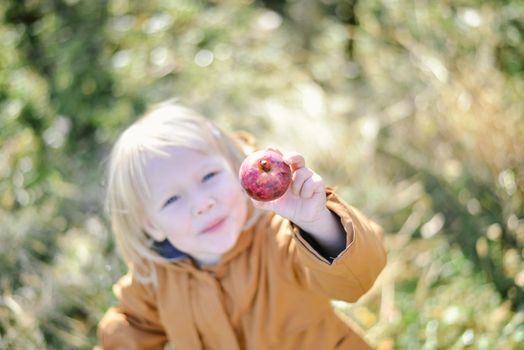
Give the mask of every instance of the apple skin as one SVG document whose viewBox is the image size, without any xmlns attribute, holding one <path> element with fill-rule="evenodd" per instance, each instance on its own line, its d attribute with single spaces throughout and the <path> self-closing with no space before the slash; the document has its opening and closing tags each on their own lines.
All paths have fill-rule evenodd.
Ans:
<svg viewBox="0 0 524 350">
<path fill-rule="evenodd" d="M 289 165 L 285 163 L 281 155 L 275 151 L 267 150 L 262 150 L 253 153 L 246 157 L 240 166 L 239 177 L 241 185 L 250 197 L 259 201 L 270 201 L 281 197 L 287 190 L 291 182 L 292 173 Z"/>
</svg>

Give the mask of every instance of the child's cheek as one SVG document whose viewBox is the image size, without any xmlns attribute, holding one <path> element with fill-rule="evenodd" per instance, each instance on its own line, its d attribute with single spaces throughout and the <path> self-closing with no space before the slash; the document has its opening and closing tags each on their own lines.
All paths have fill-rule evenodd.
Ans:
<svg viewBox="0 0 524 350">
<path fill-rule="evenodd" d="M 234 203 L 242 193 L 241 188 L 239 183 L 236 179 L 231 176 L 227 176 L 218 185 L 217 183 L 216 193 L 218 200 L 230 205 Z"/>
<path fill-rule="evenodd" d="M 164 212 L 163 218 L 166 222 L 168 225 L 172 225 L 172 222 L 177 222 L 182 223 L 184 220 L 184 216 L 189 216 L 190 209 L 187 203 L 176 203 L 179 205 L 173 205 L 168 208 Z M 187 212 L 187 214 L 184 213 Z"/>
</svg>

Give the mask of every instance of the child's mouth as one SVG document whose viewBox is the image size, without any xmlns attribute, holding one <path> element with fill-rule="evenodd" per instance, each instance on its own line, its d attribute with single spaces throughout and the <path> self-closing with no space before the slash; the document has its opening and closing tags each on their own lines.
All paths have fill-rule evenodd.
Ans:
<svg viewBox="0 0 524 350">
<path fill-rule="evenodd" d="M 200 232 L 203 234 L 208 234 L 216 232 L 221 229 L 224 224 L 226 220 L 226 217 L 223 217 L 213 221 Z"/>
</svg>

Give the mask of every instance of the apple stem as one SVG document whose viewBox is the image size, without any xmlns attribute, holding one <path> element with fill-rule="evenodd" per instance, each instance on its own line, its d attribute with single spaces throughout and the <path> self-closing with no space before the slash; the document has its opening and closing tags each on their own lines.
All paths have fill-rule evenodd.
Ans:
<svg viewBox="0 0 524 350">
<path fill-rule="evenodd" d="M 267 160 L 263 159 L 259 162 L 260 166 L 260 167 L 263 171 L 268 172 L 271 170 L 271 166 L 269 162 Z"/>
</svg>

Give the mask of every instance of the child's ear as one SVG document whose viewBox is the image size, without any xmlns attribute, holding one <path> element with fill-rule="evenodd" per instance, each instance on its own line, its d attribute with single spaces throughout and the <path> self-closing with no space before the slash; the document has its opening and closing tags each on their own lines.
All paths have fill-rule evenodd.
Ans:
<svg viewBox="0 0 524 350">
<path fill-rule="evenodd" d="M 152 223 L 148 220 L 147 219 L 144 225 L 144 229 L 147 233 L 149 235 L 156 241 L 162 241 L 166 239 L 166 235 L 163 232 L 163 231 L 158 228 Z"/>
</svg>

